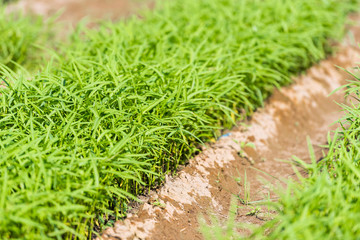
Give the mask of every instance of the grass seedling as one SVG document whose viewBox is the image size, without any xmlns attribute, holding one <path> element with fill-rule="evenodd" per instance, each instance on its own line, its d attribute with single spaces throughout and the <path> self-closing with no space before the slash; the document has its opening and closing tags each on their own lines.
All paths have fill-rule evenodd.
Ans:
<svg viewBox="0 0 360 240">
<path fill-rule="evenodd" d="M 231 201 L 229 213 L 227 219 L 222 223 L 220 219 L 213 215 L 209 218 L 211 218 L 211 225 L 207 224 L 204 218 L 200 218 L 200 230 L 203 234 L 206 239 L 221 240 L 235 239 L 239 236 L 236 229 L 235 228 L 236 224 L 236 220 L 237 210 L 238 207 L 236 203 L 236 198 L 232 198 L 232 201 Z"/>
<path fill-rule="evenodd" d="M 243 185 L 242 183 L 244 189 L 243 193 L 243 197 L 242 199 L 240 192 L 237 196 L 237 197 L 241 203 L 241 204 L 248 205 L 248 204 L 250 201 L 250 183 L 247 182 L 247 180 L 246 169 L 244 175 L 244 180 Z M 241 180 L 240 178 L 239 178 L 237 178 L 239 185 Z"/>
</svg>

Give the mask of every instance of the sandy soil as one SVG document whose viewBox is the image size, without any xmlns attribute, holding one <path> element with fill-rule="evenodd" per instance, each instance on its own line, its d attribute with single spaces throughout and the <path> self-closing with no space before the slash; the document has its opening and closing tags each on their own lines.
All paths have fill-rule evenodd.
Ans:
<svg viewBox="0 0 360 240">
<path fill-rule="evenodd" d="M 248 186 L 249 204 L 240 201 L 237 203 L 243 207 L 238 210 L 237 218 L 239 222 L 261 225 L 271 217 L 274 212 L 268 212 L 264 207 L 254 215 L 247 215 L 255 207 L 254 202 L 277 198 L 273 191 L 273 186 L 284 186 L 287 178 L 295 178 L 293 169 L 288 162 L 293 155 L 310 162 L 306 138 L 310 137 L 315 149 L 317 159 L 321 159 L 324 150 L 318 146 L 325 144 L 328 131 L 337 128 L 331 124 L 343 115 L 335 101 L 344 102 L 343 94 L 339 92 L 329 97 L 328 94 L 343 84 L 348 76 L 334 65 L 350 69 L 360 58 L 360 50 L 348 41 L 340 45 L 336 55 L 309 69 L 306 74 L 295 79 L 292 85 L 277 91 L 266 103 L 264 108 L 258 110 L 248 122 L 241 123 L 224 137 L 215 143 L 204 147 L 203 152 L 195 157 L 175 177 L 168 176 L 164 186 L 146 196 L 141 197 L 143 204 L 135 208 L 126 219 L 116 222 L 114 226 L 103 232 L 101 239 L 170 239 L 204 239 L 198 230 L 200 214 L 208 220 L 211 213 L 222 219 L 226 219 L 229 209 L 231 196 L 237 196 L 245 201 L 245 178 Z M 85 16 L 95 19 L 108 17 L 115 18 L 126 16 L 134 12 L 140 3 L 129 0 L 22 0 L 8 8 L 9 12 L 20 9 L 26 12 L 48 16 L 63 8 L 60 20 L 75 23 Z M 351 27 L 351 39 L 360 39 L 360 27 Z M 256 148 L 241 147 L 242 143 L 253 143 Z M 244 229 L 243 234 L 250 233 Z"/>
</svg>

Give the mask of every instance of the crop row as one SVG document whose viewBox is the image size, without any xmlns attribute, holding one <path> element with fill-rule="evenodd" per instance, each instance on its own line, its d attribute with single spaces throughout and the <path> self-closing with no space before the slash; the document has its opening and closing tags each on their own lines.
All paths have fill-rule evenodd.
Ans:
<svg viewBox="0 0 360 240">
<path fill-rule="evenodd" d="M 252 113 L 276 88 L 291 82 L 291 75 L 297 74 L 331 52 L 331 39 L 337 39 L 341 36 L 347 13 L 353 9 L 357 1 L 351 0 L 267 0 L 200 0 L 160 1 L 155 10 L 141 12 L 141 18 L 135 16 L 120 22 L 103 21 L 94 29 L 89 29 L 80 24 L 68 40 L 57 45 L 54 51 L 47 51 L 49 62 L 30 69 L 30 73 L 16 66 L 15 61 L 21 62 L 28 47 L 20 43 L 18 39 L 24 39 L 26 44 L 33 41 L 31 37 L 38 32 L 26 27 L 26 33 L 15 31 L 14 43 L 8 45 L 11 53 L 2 58 L 14 61 L 4 60 L 0 68 L 5 87 L 0 90 L 0 236 L 13 239 L 82 238 L 90 235 L 94 226 L 103 225 L 108 216 L 121 217 L 126 211 L 128 202 L 146 190 L 161 183 L 165 175 L 175 170 L 179 164 L 184 164 L 197 150 L 198 144 L 218 135 L 221 128 L 234 126 L 236 120 Z M 23 24 L 34 26 L 29 19 Z"/>
</svg>

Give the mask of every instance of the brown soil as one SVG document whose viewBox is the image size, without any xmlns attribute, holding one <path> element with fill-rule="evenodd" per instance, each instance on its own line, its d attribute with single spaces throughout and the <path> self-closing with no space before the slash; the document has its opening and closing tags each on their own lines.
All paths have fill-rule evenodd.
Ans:
<svg viewBox="0 0 360 240">
<path fill-rule="evenodd" d="M 149 6 L 150 1 L 118 0 L 20 0 L 19 2 L 9 5 L 6 10 L 10 11 L 21 10 L 27 13 L 30 13 L 47 17 L 52 16 L 60 11 L 62 13 L 58 20 L 70 23 L 75 23 L 84 18 L 85 17 L 92 19 L 99 19 L 110 18 L 114 19 L 128 16 L 143 5 Z"/>
<path fill-rule="evenodd" d="M 204 148 L 202 153 L 190 160 L 190 164 L 183 169 L 174 177 L 167 177 L 165 185 L 158 190 L 151 192 L 149 197 L 143 199 L 144 203 L 124 220 L 116 222 L 115 226 L 106 230 L 102 235 L 101 239 L 154 239 L 158 240 L 183 239 L 204 239 L 199 232 L 199 215 L 207 219 L 213 214 L 224 221 L 227 217 L 232 196 L 237 196 L 244 200 L 237 203 L 242 207 L 238 209 L 237 221 L 244 223 L 259 225 L 270 219 L 274 213 L 263 207 L 255 214 L 251 215 L 247 214 L 254 209 L 256 201 L 276 200 L 277 196 L 273 193 L 273 186 L 284 186 L 287 179 L 291 178 L 295 179 L 293 168 L 289 162 L 294 155 L 303 160 L 310 162 L 306 137 L 310 138 L 315 150 L 317 160 L 322 159 L 324 149 L 319 146 L 327 144 L 327 132 L 338 127 L 333 123 L 343 115 L 340 108 L 335 102 L 344 103 L 344 97 L 341 91 L 328 97 L 329 93 L 342 85 L 349 76 L 337 67 L 351 68 L 359 59 L 360 50 L 347 42 L 340 46 L 336 55 L 309 69 L 306 74 L 295 79 L 292 85 L 276 91 L 266 103 L 264 109 L 259 109 L 247 123 L 248 127 L 241 123 L 230 132 L 230 136 L 222 138 L 216 143 Z M 352 27 L 352 34 L 357 38 L 360 34 L 359 27 Z M 246 147 L 240 148 L 242 143 L 255 143 L 256 148 Z M 245 178 L 249 187 L 249 198 L 245 199 Z M 242 230 L 242 234 L 249 234 L 251 230 Z"/>
</svg>

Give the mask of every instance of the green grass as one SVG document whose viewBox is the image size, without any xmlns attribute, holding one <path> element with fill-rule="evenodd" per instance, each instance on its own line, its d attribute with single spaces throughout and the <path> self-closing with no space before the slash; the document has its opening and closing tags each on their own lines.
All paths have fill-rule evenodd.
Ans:
<svg viewBox="0 0 360 240">
<path fill-rule="evenodd" d="M 135 17 L 117 23 L 102 22 L 97 29 L 90 29 L 80 26 L 69 39 L 69 43 L 59 45 L 52 55 L 52 61 L 29 79 L 26 72 L 15 73 L 3 64 L 0 70 L 7 88 L 0 90 L 0 234 L 3 238 L 20 239 L 63 239 L 84 238 L 90 234 L 94 226 L 103 226 L 103 219 L 109 216 L 121 217 L 126 211 L 128 201 L 145 190 L 161 183 L 165 174 L 175 170 L 179 164 L 183 164 L 197 149 L 198 144 L 218 134 L 221 127 L 230 127 L 242 116 L 250 115 L 272 92 L 274 88 L 290 83 L 290 76 L 298 73 L 324 57 L 331 52 L 329 39 L 337 39 L 341 36 L 347 13 L 355 7 L 357 1 L 314 0 L 310 2 L 305 0 L 221 0 L 175 1 L 164 2 L 153 11 L 143 11 L 141 20 Z"/>
<path fill-rule="evenodd" d="M 39 55 L 39 50 L 35 45 L 44 45 L 46 40 L 49 35 L 46 25 L 41 18 L 27 17 L 20 13 L 15 13 L 7 14 L 2 6 L 1 8 L 2 1 L 0 0 L 0 33 L 1 37 L 0 50 L 0 63 L 15 70 L 17 65 L 20 64 L 24 67 L 31 68 L 35 67 L 40 61 L 35 55 Z"/>
</svg>

